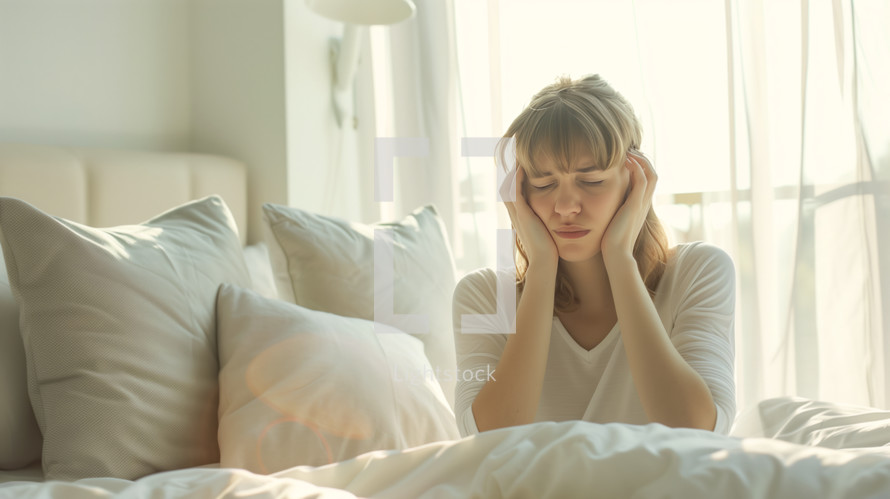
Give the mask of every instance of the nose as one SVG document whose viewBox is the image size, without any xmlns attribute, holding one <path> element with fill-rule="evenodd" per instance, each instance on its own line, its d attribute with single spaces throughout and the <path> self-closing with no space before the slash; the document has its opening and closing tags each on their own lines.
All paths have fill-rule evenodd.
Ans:
<svg viewBox="0 0 890 499">
<path fill-rule="evenodd" d="M 554 210 L 558 214 L 564 217 L 577 214 L 581 211 L 581 193 L 573 185 L 562 185 L 557 187 Z"/>
</svg>

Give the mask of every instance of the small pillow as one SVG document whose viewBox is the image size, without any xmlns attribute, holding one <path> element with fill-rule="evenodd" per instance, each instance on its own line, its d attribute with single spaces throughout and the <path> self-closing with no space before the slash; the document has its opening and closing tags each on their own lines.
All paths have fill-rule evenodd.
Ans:
<svg viewBox="0 0 890 499">
<path fill-rule="evenodd" d="M 53 217 L 20 200 L 0 197 L 0 242 L 4 248 L 11 287 L 21 307 L 20 325 L 26 356 L 29 397 L 44 440 L 42 462 L 47 480 L 107 477 L 134 479 L 154 472 L 218 462 L 217 426 L 218 366 L 216 351 L 215 297 L 222 282 L 250 285 L 234 220 L 220 197 L 213 196 L 180 206 L 139 225 L 97 229 Z"/>
<path fill-rule="evenodd" d="M 733 430 L 733 436 L 774 438 L 792 443 L 842 449 L 890 446 L 890 411 L 868 407 L 812 400 L 800 397 L 784 396 L 762 400 L 754 407 L 742 413 Z"/>
<path fill-rule="evenodd" d="M 40 458 L 42 440 L 28 396 L 27 388 L 25 354 L 19 329 L 19 308 L 9 285 L 2 251 L 0 251 L 0 379 L 2 383 L 0 387 L 0 469 L 15 469 L 23 467 Z"/>
<path fill-rule="evenodd" d="M 445 229 L 433 206 L 419 208 L 399 222 L 366 225 L 310 213 L 299 209 L 271 204 L 264 204 L 265 234 L 280 299 L 306 307 L 343 316 L 384 322 L 416 336 L 424 343 L 426 353 L 449 403 L 453 405 L 456 365 L 450 310 L 456 272 Z M 392 262 L 391 280 L 383 276 L 375 281 L 375 229 L 391 229 L 392 252 L 384 252 L 382 256 Z M 387 314 L 420 320 L 412 324 L 424 322 L 427 329 L 388 321 Z M 375 318 L 375 305 L 384 314 Z"/>
<path fill-rule="evenodd" d="M 260 473 L 269 473 L 299 465 L 318 466 L 351 458 L 369 451 L 385 449 L 402 449 L 435 441 L 459 439 L 454 415 L 433 375 L 420 341 L 388 326 L 311 310 L 276 299 L 267 299 L 252 291 L 224 284 L 220 288 L 217 304 L 220 364 L 219 438 L 221 453 L 221 467 L 237 467 Z"/>
</svg>

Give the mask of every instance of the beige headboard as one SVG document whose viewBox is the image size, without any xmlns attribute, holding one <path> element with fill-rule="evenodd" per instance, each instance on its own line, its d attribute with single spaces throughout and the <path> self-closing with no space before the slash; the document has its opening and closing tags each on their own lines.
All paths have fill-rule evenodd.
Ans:
<svg viewBox="0 0 890 499">
<path fill-rule="evenodd" d="M 95 227 L 105 227 L 142 222 L 162 212 L 191 200 L 218 193 L 232 211 L 243 243 L 247 240 L 247 172 L 244 163 L 229 158 L 200 154 L 147 152 L 123 150 L 48 146 L 0 143 L 0 195 L 20 198 L 50 214 Z"/>
</svg>

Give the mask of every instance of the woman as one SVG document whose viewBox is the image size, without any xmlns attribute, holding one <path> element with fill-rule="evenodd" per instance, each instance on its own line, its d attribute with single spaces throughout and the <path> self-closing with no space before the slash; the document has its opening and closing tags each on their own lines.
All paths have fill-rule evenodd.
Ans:
<svg viewBox="0 0 890 499">
<path fill-rule="evenodd" d="M 462 435 L 539 421 L 583 420 L 600 423 L 615 422 L 642 424 L 657 422 L 669 426 L 699 428 L 727 434 L 735 412 L 733 369 L 734 268 L 731 259 L 720 248 L 700 242 L 669 247 L 664 230 L 651 207 L 657 177 L 652 165 L 639 150 L 642 130 L 629 103 L 597 75 L 574 80 L 564 77 L 540 91 L 509 127 L 497 150 L 502 161 L 511 140 L 515 145 L 515 165 L 508 165 L 517 185 L 515 202 L 506 203 L 517 238 L 516 266 L 517 300 L 514 334 L 506 313 L 495 314 L 498 273 L 486 268 L 462 278 L 454 293 L 455 338 L 460 372 L 494 371 L 489 378 L 460 377 L 456 390 L 455 409 Z M 486 326 L 463 331 L 461 317 L 467 314 L 489 314 Z"/>
</svg>

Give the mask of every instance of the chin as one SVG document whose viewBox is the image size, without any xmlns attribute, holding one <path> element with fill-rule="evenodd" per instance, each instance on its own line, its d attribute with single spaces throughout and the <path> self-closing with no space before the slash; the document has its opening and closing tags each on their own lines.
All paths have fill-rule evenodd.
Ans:
<svg viewBox="0 0 890 499">
<path fill-rule="evenodd" d="M 571 263 L 586 261 L 599 256 L 600 252 L 599 248 L 592 250 L 589 248 L 560 248 L 559 255 L 560 260 Z"/>
</svg>

